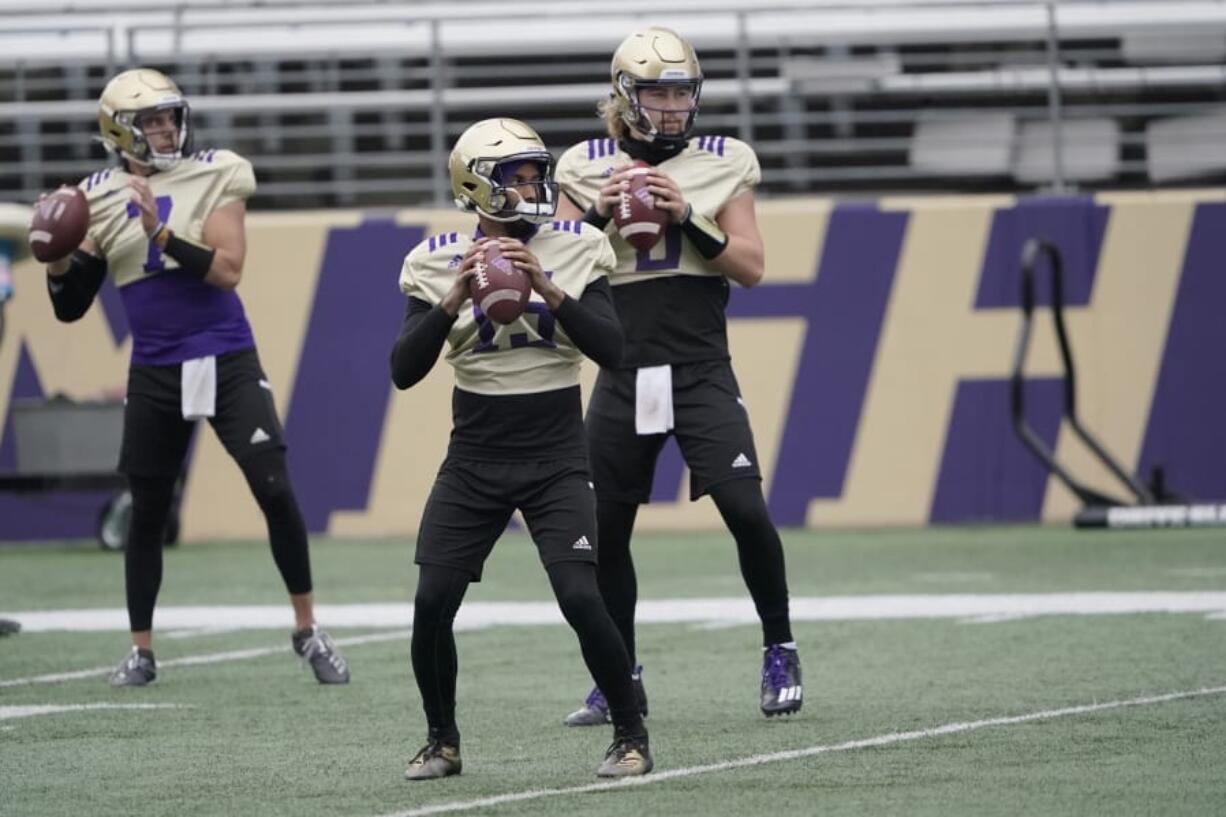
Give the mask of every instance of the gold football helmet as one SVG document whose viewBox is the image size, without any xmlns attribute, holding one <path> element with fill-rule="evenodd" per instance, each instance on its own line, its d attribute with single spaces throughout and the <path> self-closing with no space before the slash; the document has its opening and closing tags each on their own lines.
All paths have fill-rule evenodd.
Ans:
<svg viewBox="0 0 1226 817">
<path fill-rule="evenodd" d="M 553 218 L 558 204 L 557 184 L 554 180 L 555 161 L 534 130 L 521 121 L 507 118 L 493 118 L 474 123 L 458 139 L 450 155 L 449 171 L 452 190 L 457 207 L 467 212 L 475 212 L 499 222 L 526 221 L 530 223 L 542 223 Z M 540 177 L 527 184 L 513 184 L 511 175 L 522 162 L 532 162 L 539 168 Z M 530 201 L 516 189 L 531 186 L 535 194 Z"/>
<path fill-rule="evenodd" d="M 612 57 L 611 70 L 614 103 L 625 124 L 647 137 L 649 141 L 682 141 L 689 138 L 696 117 L 703 78 L 696 53 L 689 42 L 672 30 L 661 27 L 653 27 L 630 34 L 619 46 Z M 692 105 L 681 133 L 673 135 L 660 133 L 651 121 L 639 99 L 638 89 L 651 86 L 678 86 L 690 86 L 692 93 Z"/>
<path fill-rule="evenodd" d="M 168 77 L 154 69 L 138 68 L 120 73 L 107 84 L 99 100 L 98 122 L 102 141 L 108 152 L 117 153 L 125 159 L 165 170 L 174 166 L 182 155 L 191 151 L 191 137 L 189 107 L 178 86 Z M 158 153 L 151 146 L 141 128 L 142 115 L 151 111 L 174 110 L 177 126 L 176 149 L 170 153 Z"/>
</svg>

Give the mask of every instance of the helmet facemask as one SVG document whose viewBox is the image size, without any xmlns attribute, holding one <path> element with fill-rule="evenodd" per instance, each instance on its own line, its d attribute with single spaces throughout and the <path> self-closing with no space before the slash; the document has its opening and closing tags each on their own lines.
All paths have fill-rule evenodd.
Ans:
<svg viewBox="0 0 1226 817">
<path fill-rule="evenodd" d="M 554 218 L 558 203 L 558 186 L 554 178 L 555 161 L 548 152 L 527 152 L 501 157 L 478 157 L 469 162 L 468 169 L 474 178 L 462 184 L 467 200 L 456 199 L 462 209 L 479 212 L 484 217 L 503 223 L 522 221 L 532 224 L 541 224 Z M 539 170 L 539 178 L 526 182 L 516 182 L 513 175 L 520 165 L 525 163 L 535 164 Z M 519 192 L 524 188 L 530 188 L 536 193 L 531 202 Z"/>
<path fill-rule="evenodd" d="M 646 141 L 678 142 L 687 140 L 692 132 L 699 108 L 698 104 L 702 83 L 702 79 L 672 80 L 639 80 L 623 73 L 619 78 L 619 90 L 624 102 L 622 117 L 624 122 L 635 131 L 644 136 Z M 639 95 L 640 91 L 655 87 L 677 87 L 682 86 L 691 88 L 692 96 L 692 103 L 688 111 L 669 108 L 654 108 L 644 104 Z M 686 119 L 679 134 L 662 133 L 652 121 L 648 112 L 654 112 L 658 114 L 671 114 L 686 113 Z"/>
<path fill-rule="evenodd" d="M 118 153 L 125 159 L 163 171 L 173 168 L 183 156 L 191 150 L 190 110 L 186 101 L 180 98 L 165 100 L 157 105 L 137 110 L 119 110 L 112 115 L 112 122 L 127 138 L 120 139 L 120 147 L 113 146 L 110 140 L 103 140 L 107 149 Z M 176 132 L 174 147 L 168 152 L 155 150 L 142 126 L 142 121 L 148 114 L 167 110 L 174 111 Z"/>
</svg>

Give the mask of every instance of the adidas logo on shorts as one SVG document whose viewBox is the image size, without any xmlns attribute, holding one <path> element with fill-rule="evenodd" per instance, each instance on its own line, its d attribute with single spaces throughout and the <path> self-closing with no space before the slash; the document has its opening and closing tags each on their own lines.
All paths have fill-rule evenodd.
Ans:
<svg viewBox="0 0 1226 817">
<path fill-rule="evenodd" d="M 592 550 L 592 547 L 586 535 L 582 536 L 573 544 L 572 549 L 577 550 Z"/>
<path fill-rule="evenodd" d="M 733 461 L 731 465 L 732 468 L 745 468 L 752 467 L 752 463 L 744 453 L 740 453 Z"/>
<path fill-rule="evenodd" d="M 257 444 L 269 441 L 271 439 L 270 435 L 261 428 L 257 427 L 257 428 L 250 438 L 250 444 Z"/>
</svg>

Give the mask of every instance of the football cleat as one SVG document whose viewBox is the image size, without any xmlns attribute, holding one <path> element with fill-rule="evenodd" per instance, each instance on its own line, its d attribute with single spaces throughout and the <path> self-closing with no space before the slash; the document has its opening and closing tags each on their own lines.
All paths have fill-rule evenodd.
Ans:
<svg viewBox="0 0 1226 817">
<path fill-rule="evenodd" d="M 765 650 L 761 684 L 761 710 L 768 717 L 796 712 L 801 709 L 803 692 L 801 667 L 797 651 L 778 644 L 773 644 Z"/>
<path fill-rule="evenodd" d="M 349 682 L 350 676 L 346 662 L 331 639 L 316 623 L 309 628 L 293 633 L 292 642 L 295 653 L 302 657 L 305 664 L 309 665 L 320 684 L 345 684 Z"/>
<path fill-rule="evenodd" d="M 569 714 L 564 720 L 564 724 L 568 726 L 593 726 L 611 723 L 611 714 L 607 700 L 601 690 L 597 687 L 593 687 L 581 708 Z M 632 678 L 632 682 L 641 715 L 646 718 L 648 714 L 648 703 L 642 679 L 643 666 L 636 666 Z"/>
<path fill-rule="evenodd" d="M 145 686 L 153 682 L 157 677 L 155 660 L 152 651 L 138 648 L 134 646 L 128 654 L 110 676 L 109 681 L 112 687 L 132 687 Z"/>
<path fill-rule="evenodd" d="M 458 747 L 431 738 L 426 746 L 421 749 L 409 763 L 404 774 L 405 779 L 413 781 L 436 779 L 460 774 L 462 770 L 462 763 Z"/>
<path fill-rule="evenodd" d="M 607 751 L 605 759 L 598 768 L 596 773 L 598 777 L 613 778 L 645 775 L 653 769 L 654 764 L 649 748 L 646 734 L 638 736 L 615 735 L 614 741 Z"/>
</svg>

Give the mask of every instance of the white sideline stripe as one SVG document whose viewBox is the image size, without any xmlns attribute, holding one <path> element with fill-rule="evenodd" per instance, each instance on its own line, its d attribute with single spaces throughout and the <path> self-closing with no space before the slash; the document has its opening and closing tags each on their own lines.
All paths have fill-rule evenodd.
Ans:
<svg viewBox="0 0 1226 817">
<path fill-rule="evenodd" d="M 164 631 L 158 634 L 160 639 L 170 639 L 179 640 L 199 637 L 220 635 L 235 632 L 232 628 L 210 627 L 200 627 L 187 629 Z"/>
<path fill-rule="evenodd" d="M 1050 615 L 1100 615 L 1154 613 L 1185 614 L 1226 614 L 1226 592 L 1202 591 L 1121 592 L 1085 592 L 1034 594 L 940 594 L 792 597 L 790 607 L 792 621 L 850 621 L 916 619 L 984 619 L 988 617 L 1024 617 Z M 639 600 L 637 611 L 638 622 L 730 626 L 757 624 L 759 619 L 748 597 L 717 598 Z M 157 609 L 158 627 L 164 630 L 191 630 L 206 622 L 210 628 L 238 630 L 287 627 L 287 609 L 281 605 L 256 606 L 169 607 Z M 95 632 L 128 630 L 127 612 L 121 608 L 0 612 L 0 617 L 20 621 L 26 633 L 54 631 Z M 474 602 L 463 605 L 456 620 L 457 631 L 500 625 L 559 625 L 564 623 L 555 601 L 534 602 Z M 413 607 L 407 602 L 318 606 L 317 617 L 329 627 L 379 628 L 411 626 Z"/>
<path fill-rule="evenodd" d="M 951 723 L 927 729 L 893 733 L 836 744 L 818 745 L 805 748 L 758 755 L 706 765 L 681 768 L 616 781 L 565 788 L 530 790 L 465 801 L 452 801 L 389 814 L 381 817 L 416 817 L 477 809 L 509 803 L 638 786 L 647 786 L 678 778 L 810 757 L 837 752 L 850 751 L 973 731 L 990 727 L 1005 726 L 1129 707 L 1142 706 L 1226 693 L 1226 686 L 1222 686 L 1049 710 L 1013 716 L 1005 716 L 975 721 Z"/>
<path fill-rule="evenodd" d="M 158 662 L 158 668 L 203 665 L 256 658 L 277 654 L 282 654 L 291 651 L 287 644 L 283 646 L 258 648 L 190 656 Z M 43 683 L 56 683 L 109 674 L 114 667 L 109 666 L 23 678 L 0 680 L 0 688 L 12 687 Z M 411 634 L 411 630 L 397 630 L 347 638 L 333 639 L 338 646 L 354 646 L 406 638 Z"/>
<path fill-rule="evenodd" d="M 182 708 L 177 704 L 136 704 L 94 703 L 92 704 L 58 705 L 36 705 L 0 706 L 0 721 L 43 715 L 95 710 L 146 710 Z"/>
</svg>

